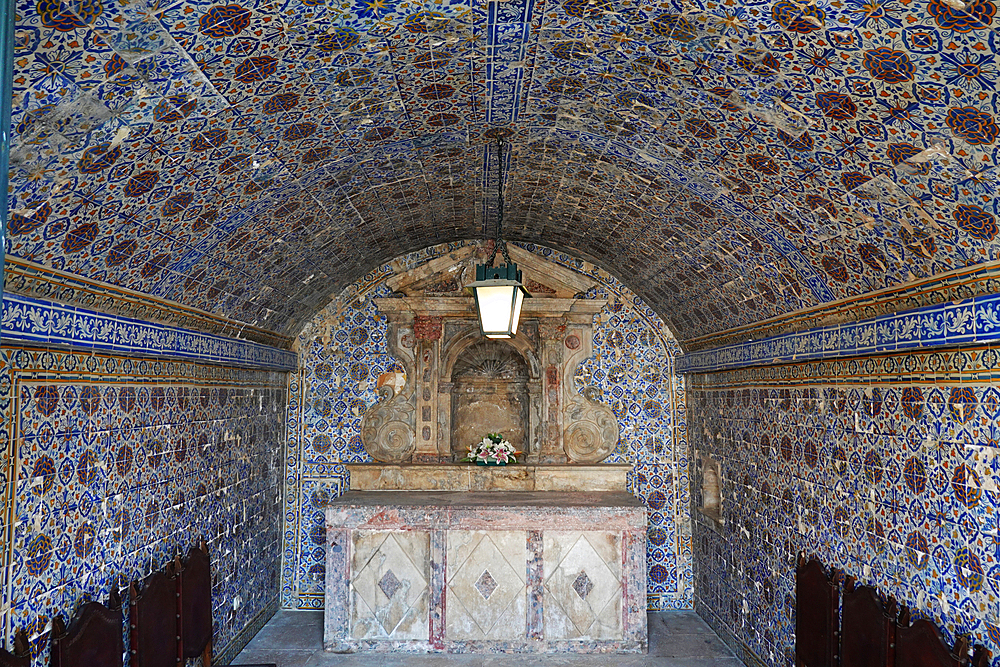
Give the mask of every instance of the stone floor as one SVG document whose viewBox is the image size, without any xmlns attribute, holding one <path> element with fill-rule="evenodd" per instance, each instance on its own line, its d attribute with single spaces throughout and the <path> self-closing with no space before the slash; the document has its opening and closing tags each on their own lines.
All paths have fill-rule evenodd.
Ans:
<svg viewBox="0 0 1000 667">
<path fill-rule="evenodd" d="M 233 666 L 273 663 L 280 667 L 535 667 L 637 667 L 647 665 L 657 667 L 742 667 L 742 663 L 695 612 L 661 612 L 648 614 L 649 655 L 524 655 L 364 654 L 326 654 L 322 648 L 322 611 L 279 611 L 232 662 Z"/>
</svg>

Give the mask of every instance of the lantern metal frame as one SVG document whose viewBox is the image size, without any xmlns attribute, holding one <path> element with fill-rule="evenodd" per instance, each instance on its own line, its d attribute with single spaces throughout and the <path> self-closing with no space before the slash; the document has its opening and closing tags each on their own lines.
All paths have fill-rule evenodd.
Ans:
<svg viewBox="0 0 1000 667">
<path fill-rule="evenodd" d="M 467 285 L 475 298 L 477 315 L 482 335 L 489 338 L 513 338 L 516 334 L 524 299 L 532 297 L 522 283 L 522 274 L 510 257 L 506 243 L 502 238 L 502 227 L 504 210 L 503 195 L 503 154 L 504 142 L 502 138 L 497 137 L 497 209 L 496 230 L 493 247 L 487 262 L 476 266 L 476 281 Z M 484 308 L 500 307 L 504 305 L 508 308 L 496 316 L 484 315 Z M 498 251 L 502 253 L 505 263 L 497 267 L 493 266 Z M 487 321 L 501 326 L 486 326 Z"/>
</svg>

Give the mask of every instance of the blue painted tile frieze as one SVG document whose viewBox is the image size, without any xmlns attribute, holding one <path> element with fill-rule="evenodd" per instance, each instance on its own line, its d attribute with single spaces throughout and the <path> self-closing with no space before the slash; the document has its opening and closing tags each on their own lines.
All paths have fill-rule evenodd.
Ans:
<svg viewBox="0 0 1000 667">
<path fill-rule="evenodd" d="M 686 341 L 683 349 L 690 352 L 722 347 L 751 340 L 759 340 L 850 321 L 865 320 L 955 301 L 963 301 L 1000 293 L 1000 263 L 987 262 L 958 269 L 930 278 L 859 296 L 827 303 L 749 325 Z"/>
<path fill-rule="evenodd" d="M 203 310 L 196 309 L 78 276 L 7 255 L 4 263 L 3 292 L 44 300 L 56 299 L 63 304 L 123 317 L 148 321 L 225 336 L 233 336 L 263 344 L 283 348 L 289 348 L 293 339 Z"/>
<path fill-rule="evenodd" d="M 253 342 L 106 314 L 33 298 L 4 293 L 0 323 L 4 344 L 22 343 L 87 350 L 96 350 L 140 357 L 158 357 L 237 365 L 260 369 L 291 370 L 297 366 L 297 355 L 293 352 Z"/>
<path fill-rule="evenodd" d="M 829 326 L 731 345 L 715 349 L 683 354 L 676 362 L 680 373 L 702 373 L 753 366 L 888 353 L 896 351 L 956 347 L 994 343 L 1000 340 L 1000 295 L 995 294 L 959 302 L 949 302 L 861 321 Z"/>
</svg>

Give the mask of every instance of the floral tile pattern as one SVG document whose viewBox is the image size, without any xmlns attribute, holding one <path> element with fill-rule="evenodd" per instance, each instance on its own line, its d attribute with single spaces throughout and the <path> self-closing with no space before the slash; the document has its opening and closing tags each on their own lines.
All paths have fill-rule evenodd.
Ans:
<svg viewBox="0 0 1000 667">
<path fill-rule="evenodd" d="M 203 536 L 208 542 L 214 574 L 213 595 L 216 656 L 232 656 L 248 639 L 244 630 L 258 628 L 262 617 L 276 609 L 280 546 L 278 483 L 283 441 L 282 417 L 287 391 L 284 373 L 89 352 L 72 352 L 6 343 L 0 350 L 0 405 L 4 424 L 0 440 L 0 491 L 6 509 L 0 531 L 10 538 L 3 555 L 3 637 L 10 638 L 18 627 L 35 637 L 36 666 L 48 665 L 47 624 L 56 613 L 67 619 L 82 601 L 100 599 L 168 562 L 179 551 L 185 552 Z"/>
<path fill-rule="evenodd" d="M 797 3 L 790 0 L 668 0 L 354 1 L 335 6 L 303 0 L 196 0 L 68 3 L 22 0 L 18 4 L 8 252 L 18 258 L 292 336 L 336 293 L 394 257 L 431 245 L 481 237 L 495 207 L 494 137 L 510 137 L 507 236 L 596 258 L 665 319 L 681 344 L 708 334 L 997 258 L 1000 121 L 997 6 L 994 0 L 951 3 L 941 0 Z"/>
<path fill-rule="evenodd" d="M 794 557 L 802 549 L 910 606 L 915 616 L 932 618 L 952 641 L 957 634 L 968 634 L 994 652 L 993 665 L 1000 664 L 1000 558 L 998 532 L 1000 517 L 1000 470 L 997 453 L 1000 395 L 993 379 L 1000 368 L 1000 351 L 993 344 L 942 351 L 913 350 L 883 355 L 747 368 L 688 376 L 688 417 L 690 425 L 696 609 L 746 654 L 748 665 L 756 655 L 769 665 L 794 664 Z M 720 465 L 723 526 L 701 517 L 701 463 L 706 455 Z"/>
<path fill-rule="evenodd" d="M 783 362 L 841 358 L 847 356 L 892 352 L 907 349 L 953 347 L 962 345 L 992 343 L 1000 339 L 1000 295 L 994 294 L 964 301 L 939 304 L 856 322 L 834 325 L 682 355 L 676 364 L 680 373 L 707 372 Z"/>
<path fill-rule="evenodd" d="M 296 368 L 297 360 L 294 352 L 242 340 L 112 315 L 23 296 L 4 294 L 0 322 L 6 343 L 20 342 L 57 347 L 68 347 L 78 350 L 98 350 L 148 358 L 160 357 L 244 366 L 259 369 L 290 370 Z"/>
</svg>

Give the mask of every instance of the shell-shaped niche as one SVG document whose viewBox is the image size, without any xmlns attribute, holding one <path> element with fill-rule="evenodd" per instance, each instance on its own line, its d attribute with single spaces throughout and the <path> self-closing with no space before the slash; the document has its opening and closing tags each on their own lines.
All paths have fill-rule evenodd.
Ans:
<svg viewBox="0 0 1000 667">
<path fill-rule="evenodd" d="M 530 374 L 527 362 L 514 347 L 502 341 L 484 340 L 465 348 L 456 361 L 452 373 L 451 437 L 452 455 L 457 460 L 465 456 L 470 445 L 480 441 L 488 433 L 501 433 L 519 451 L 526 451 L 529 438 L 529 417 L 530 401 L 528 386 Z"/>
</svg>

